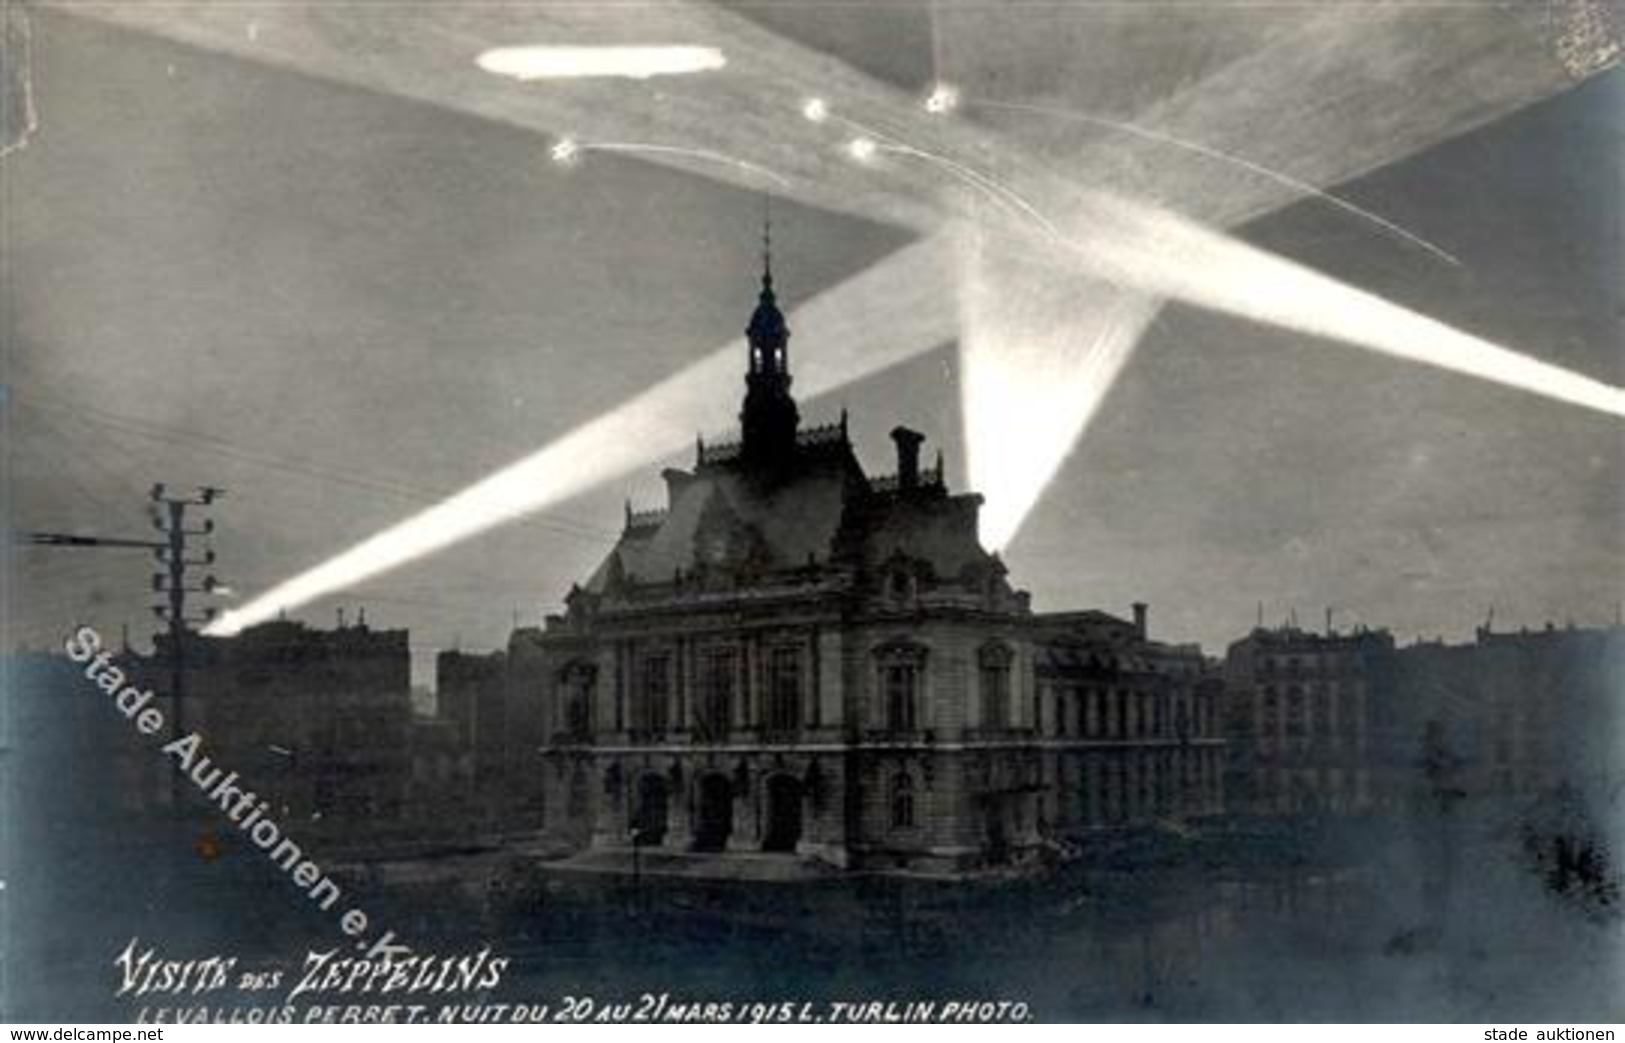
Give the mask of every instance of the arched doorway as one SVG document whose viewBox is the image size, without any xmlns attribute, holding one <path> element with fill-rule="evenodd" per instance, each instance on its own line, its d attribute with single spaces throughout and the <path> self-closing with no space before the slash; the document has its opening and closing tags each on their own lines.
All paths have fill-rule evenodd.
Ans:
<svg viewBox="0 0 1625 1043">
<path fill-rule="evenodd" d="M 733 799 L 733 787 L 726 775 L 708 774 L 698 780 L 698 801 L 693 846 L 696 851 L 721 851 L 725 849 L 732 827 Z"/>
<path fill-rule="evenodd" d="M 639 778 L 636 791 L 636 802 L 632 825 L 634 843 L 643 846 L 657 846 L 663 843 L 667 829 L 668 813 L 668 785 L 664 776 L 654 773 L 646 773 Z"/>
<path fill-rule="evenodd" d="M 1010 850 L 1003 803 L 997 795 L 989 795 L 984 806 L 984 841 L 983 854 L 988 863 L 994 865 L 1003 865 L 1009 861 Z"/>
<path fill-rule="evenodd" d="M 802 834 L 802 784 L 792 776 L 780 774 L 769 778 L 766 785 L 767 821 L 763 841 L 763 850 L 769 852 L 794 852 Z"/>
</svg>

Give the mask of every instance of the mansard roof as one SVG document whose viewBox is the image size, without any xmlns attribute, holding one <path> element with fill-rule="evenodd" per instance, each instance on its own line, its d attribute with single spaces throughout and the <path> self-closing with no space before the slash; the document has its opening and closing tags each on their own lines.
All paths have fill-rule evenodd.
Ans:
<svg viewBox="0 0 1625 1043">
<path fill-rule="evenodd" d="M 772 583 L 792 572 L 798 582 L 829 578 L 809 570 L 829 569 L 828 577 L 902 569 L 916 575 L 980 589 L 1004 577 L 1003 566 L 981 547 L 976 533 L 980 496 L 947 494 L 939 455 L 935 470 L 921 470 L 917 456 L 923 436 L 900 426 L 891 433 L 898 446 L 898 476 L 872 480 L 865 475 L 849 440 L 844 409 L 838 424 L 802 429 L 784 349 L 789 333 L 775 296 L 765 227 L 762 290 L 748 330 L 750 345 L 739 443 L 708 446 L 699 441 L 693 471 L 667 470 L 668 505 L 665 510 L 634 512 L 629 505 L 619 542 L 581 590 L 571 592 L 584 605 L 637 587 L 698 588 L 708 591 Z"/>
<path fill-rule="evenodd" d="M 641 524 L 629 525 L 615 548 L 586 585 L 591 592 L 604 592 L 616 567 L 626 580 L 645 583 L 669 582 L 678 573 L 687 574 L 705 566 L 738 567 L 748 564 L 764 570 L 793 568 L 813 562 L 826 563 L 832 555 L 853 476 L 835 453 L 807 453 L 790 479 L 779 483 L 758 483 L 748 469 L 727 462 L 707 464 L 671 483 L 671 502 L 663 517 L 632 515 Z"/>
<path fill-rule="evenodd" d="M 832 563 L 878 569 L 900 560 L 944 578 L 962 578 L 968 569 L 1003 571 L 975 537 L 979 495 L 948 495 L 939 470 L 922 475 L 916 489 L 901 489 L 895 478 L 871 480 L 863 473 L 841 426 L 801 431 L 793 466 L 766 479 L 727 445 L 701 447 L 694 471 L 667 471 L 669 505 L 665 511 L 630 512 L 619 542 L 585 585 L 589 593 L 604 594 L 622 582 L 660 584 L 712 570 L 757 576 Z"/>
</svg>

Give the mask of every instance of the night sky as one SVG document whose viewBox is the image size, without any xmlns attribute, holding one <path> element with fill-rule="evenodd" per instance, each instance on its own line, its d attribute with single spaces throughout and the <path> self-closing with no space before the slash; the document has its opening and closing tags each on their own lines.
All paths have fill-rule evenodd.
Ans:
<svg viewBox="0 0 1625 1043">
<path fill-rule="evenodd" d="M 230 489 L 215 511 L 220 578 L 249 596 L 547 442 L 740 334 L 756 293 L 761 198 L 743 189 L 624 157 L 593 155 L 589 169 L 559 172 L 531 132 L 50 12 L 32 19 L 37 135 L 4 161 L 10 513 L 15 528 L 146 536 L 145 492 L 154 481 Z M 1045 609 L 1151 604 L 1153 632 L 1218 651 L 1252 625 L 1260 600 L 1269 618 L 1389 626 L 1400 636 L 1467 637 L 1493 605 L 1497 627 L 1612 620 L 1621 591 L 1623 441 L 1619 421 L 1530 395 L 1177 305 L 1163 310 L 1094 423 L 1005 555 L 1014 579 Z M 1243 238 L 1500 343 L 1617 385 L 1622 382 L 1619 70 L 1353 181 L 1338 192 L 1456 254 L 1455 268 L 1316 201 L 1303 201 L 1242 228 Z M 372 625 L 411 627 L 421 681 L 435 649 L 501 647 L 515 618 L 532 625 L 607 553 L 626 497 L 658 503 L 658 467 L 294 613 L 321 626 L 363 604 Z M 149 561 L 140 552 L 30 550 L 14 553 L 10 645 L 44 646 L 78 620 L 150 634 Z M 891 470 L 887 430 L 906 422 L 961 466 L 956 353 L 943 348 L 801 408 L 807 422 L 828 422 L 845 405 L 869 470 Z M 775 273 L 791 306 L 906 245 L 913 233 L 784 202 L 775 206 Z M 804 9 L 752 13 L 762 23 L 910 89 L 929 76 L 932 46 L 913 10 Z M 733 415 L 742 385 L 716 388 L 718 417 Z M 1209 49 L 1239 46 L 1237 28 Z"/>
</svg>

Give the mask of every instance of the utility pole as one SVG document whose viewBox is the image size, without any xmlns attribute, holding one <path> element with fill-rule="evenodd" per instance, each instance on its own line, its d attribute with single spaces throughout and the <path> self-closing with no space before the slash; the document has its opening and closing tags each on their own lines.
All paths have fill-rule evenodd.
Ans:
<svg viewBox="0 0 1625 1043">
<path fill-rule="evenodd" d="M 199 587 L 187 587 L 186 580 L 187 567 L 213 565 L 215 558 L 214 550 L 206 547 L 201 558 L 188 558 L 188 538 L 206 537 L 213 533 L 213 519 L 205 519 L 200 529 L 186 528 L 187 508 L 210 506 L 225 490 L 209 486 L 199 487 L 194 495 L 184 497 L 168 496 L 165 485 L 158 483 L 150 491 L 154 524 L 166 537 L 154 552 L 156 558 L 167 566 L 166 571 L 153 574 L 153 592 L 165 595 L 165 603 L 154 607 L 154 613 L 168 624 L 170 687 L 173 710 L 174 735 L 178 738 L 184 733 L 184 702 L 186 683 L 186 647 L 189 640 L 188 623 L 211 620 L 215 610 L 207 607 L 200 616 L 188 617 L 186 602 L 188 593 L 212 594 L 218 584 L 214 575 L 207 575 Z"/>
<path fill-rule="evenodd" d="M 187 593 L 212 594 L 220 585 L 212 574 L 205 577 L 199 587 L 186 586 L 186 573 L 189 566 L 212 565 L 216 556 L 211 548 L 205 548 L 200 558 L 188 558 L 188 538 L 212 535 L 213 523 L 207 519 L 199 529 L 187 529 L 185 524 L 187 508 L 208 506 L 224 492 L 216 487 L 201 487 L 190 497 L 168 497 L 164 484 L 157 484 L 150 491 L 154 525 L 163 535 L 162 540 L 92 536 L 51 532 L 18 533 L 18 542 L 36 546 L 83 548 L 148 549 L 167 569 L 153 575 L 153 591 L 165 596 L 164 604 L 153 606 L 154 613 L 168 623 L 168 635 L 173 734 L 178 739 L 183 733 L 183 702 L 185 683 L 184 651 L 187 639 L 187 623 L 212 619 L 215 610 L 208 608 L 198 617 L 187 616 Z M 172 780 L 171 804 L 180 808 L 179 776 Z"/>
<path fill-rule="evenodd" d="M 148 549 L 167 569 L 153 575 L 153 591 L 165 596 L 164 604 L 154 606 L 154 613 L 168 624 L 168 642 L 170 646 L 170 683 L 176 737 L 182 734 L 182 703 L 185 685 L 184 654 L 188 622 L 203 622 L 213 617 L 214 611 L 211 607 L 198 616 L 187 616 L 187 593 L 212 594 L 220 585 L 213 575 L 206 576 L 199 587 L 186 586 L 187 567 L 212 565 L 216 555 L 207 547 L 200 558 L 188 558 L 188 539 L 213 534 L 213 520 L 205 520 L 201 528 L 186 529 L 187 508 L 210 506 L 225 490 L 207 486 L 198 488 L 192 497 L 169 497 L 163 484 L 154 485 L 150 492 L 154 525 L 163 535 L 162 540 L 93 536 L 52 532 L 31 532 L 18 534 L 18 541 L 27 545 L 74 548 Z"/>
</svg>

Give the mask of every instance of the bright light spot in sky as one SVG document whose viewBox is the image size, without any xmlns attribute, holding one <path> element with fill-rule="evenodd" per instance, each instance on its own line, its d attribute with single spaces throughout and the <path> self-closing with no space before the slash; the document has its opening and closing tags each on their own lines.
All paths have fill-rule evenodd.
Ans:
<svg viewBox="0 0 1625 1043">
<path fill-rule="evenodd" d="M 572 165 L 579 159 L 580 149 L 577 143 L 572 138 L 562 138 L 553 145 L 550 150 L 551 159 L 556 163 L 562 165 Z"/>
<path fill-rule="evenodd" d="M 616 77 L 643 79 L 654 76 L 692 73 L 719 69 L 725 66 L 726 58 L 719 48 L 695 46 L 521 46 L 487 50 L 478 56 L 477 63 L 485 71 L 522 80 L 561 78 Z"/>
<path fill-rule="evenodd" d="M 860 162 L 868 162 L 875 156 L 878 146 L 874 139 L 866 136 L 861 136 L 848 141 L 846 148 L 850 157 Z"/>
<path fill-rule="evenodd" d="M 958 89 L 949 84 L 939 82 L 935 84 L 922 103 L 926 112 L 935 115 L 945 115 L 951 113 L 959 106 L 960 96 Z"/>
<path fill-rule="evenodd" d="M 829 112 L 827 104 L 823 98 L 808 98 L 804 103 L 801 110 L 803 116 L 808 120 L 814 123 L 822 123 L 828 118 Z"/>
<path fill-rule="evenodd" d="M 1083 276 L 1047 268 L 1009 242 L 967 231 L 958 241 L 962 420 L 965 431 L 969 487 L 985 496 L 979 532 L 988 548 L 1000 551 L 1009 544 L 1086 429 L 1158 307 L 1157 300 Z"/>
</svg>

